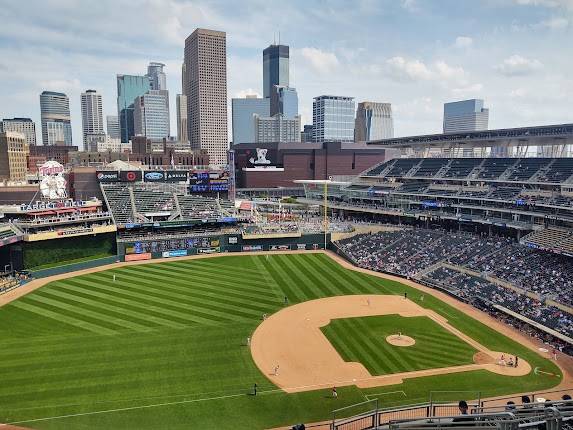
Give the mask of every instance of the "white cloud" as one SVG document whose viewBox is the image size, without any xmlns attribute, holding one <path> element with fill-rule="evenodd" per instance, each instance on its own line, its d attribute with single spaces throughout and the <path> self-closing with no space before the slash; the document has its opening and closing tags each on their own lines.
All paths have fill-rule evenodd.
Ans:
<svg viewBox="0 0 573 430">
<path fill-rule="evenodd" d="M 415 12 L 419 11 L 419 7 L 417 3 L 417 0 L 401 0 L 401 7 L 411 12 Z"/>
<path fill-rule="evenodd" d="M 565 18 L 561 17 L 555 17 L 548 20 L 541 21 L 538 25 L 538 27 L 542 27 L 547 28 L 554 30 L 557 30 L 567 28 L 569 25 L 569 20 Z"/>
<path fill-rule="evenodd" d="M 522 98 L 528 95 L 528 91 L 526 89 L 522 88 L 516 88 L 510 92 L 510 97 L 515 98 Z"/>
<path fill-rule="evenodd" d="M 529 59 L 516 54 L 515 54 L 505 59 L 501 64 L 495 66 L 495 69 L 505 76 L 523 76 L 531 74 L 543 68 L 543 64 L 539 60 L 535 59 Z"/>
<path fill-rule="evenodd" d="M 539 6 L 555 8 L 556 7 L 561 7 L 573 9 L 573 0 L 514 0 L 518 5 L 533 6 Z"/>
<path fill-rule="evenodd" d="M 415 59 L 406 59 L 400 56 L 390 58 L 386 62 L 387 68 L 390 76 L 402 81 L 406 80 L 413 81 L 438 80 L 456 80 L 460 81 L 465 79 L 465 72 L 462 67 L 450 66 L 445 61 L 439 60 L 435 62 L 431 65 L 427 65 L 422 61 Z"/>
<path fill-rule="evenodd" d="M 483 84 L 479 83 L 475 83 L 464 87 L 461 87 L 452 89 L 452 94 L 455 96 L 468 96 L 472 95 L 478 97 L 483 91 Z"/>
<path fill-rule="evenodd" d="M 424 63 L 418 60 L 408 60 L 400 56 L 389 58 L 386 62 L 392 75 L 400 80 L 411 80 L 415 81 L 420 80 L 428 80 L 432 78 L 432 73 Z"/>
<path fill-rule="evenodd" d="M 455 41 L 455 42 L 454 46 L 458 48 L 467 48 L 472 46 L 473 44 L 473 40 L 471 37 L 463 36 L 458 36 Z"/>
<path fill-rule="evenodd" d="M 335 68 L 339 65 L 339 61 L 337 57 L 334 53 L 321 50 L 316 48 L 310 47 L 306 47 L 299 50 L 302 56 L 308 63 L 313 70 L 319 73 L 327 73 L 331 72 L 333 68 Z"/>
</svg>

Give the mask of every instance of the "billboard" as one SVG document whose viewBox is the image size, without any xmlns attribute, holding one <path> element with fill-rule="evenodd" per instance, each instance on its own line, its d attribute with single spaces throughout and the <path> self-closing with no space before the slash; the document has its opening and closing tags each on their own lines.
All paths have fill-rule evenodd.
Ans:
<svg viewBox="0 0 573 430">
<path fill-rule="evenodd" d="M 97 172 L 97 180 L 100 182 L 118 182 L 119 180 L 119 172 L 115 171 L 99 171 L 101 172 Z"/>
<path fill-rule="evenodd" d="M 243 247 L 242 245 L 242 250 L 247 252 L 252 251 L 262 251 L 263 249 L 262 245 L 244 245 Z"/>
<path fill-rule="evenodd" d="M 141 171 L 101 171 L 97 173 L 97 177 L 98 181 L 106 183 L 111 182 L 135 182 L 142 181 L 143 177 Z"/>
<path fill-rule="evenodd" d="M 143 177 L 145 182 L 186 182 L 188 178 L 188 171 L 161 171 L 155 170 L 153 171 L 148 171 L 144 172 Z"/>
<path fill-rule="evenodd" d="M 142 172 L 140 171 L 120 171 L 119 174 L 119 181 L 124 182 L 135 182 L 142 181 Z"/>
<path fill-rule="evenodd" d="M 210 172 L 206 171 L 194 171 L 189 173 L 189 179 L 190 191 L 193 193 L 222 192 L 226 192 L 229 188 L 229 172 L 227 171 Z"/>
<path fill-rule="evenodd" d="M 269 250 L 272 251 L 280 251 L 291 250 L 290 245 L 282 244 L 284 245 L 270 245 Z"/>
<path fill-rule="evenodd" d="M 132 261 L 149 260 L 152 258 L 152 254 L 150 253 L 143 253 L 141 254 L 135 254 L 125 255 L 125 261 Z"/>
<path fill-rule="evenodd" d="M 187 250 L 183 249 L 179 250 L 167 251 L 162 252 L 162 256 L 163 258 L 176 257 L 187 256 L 188 254 Z"/>
</svg>

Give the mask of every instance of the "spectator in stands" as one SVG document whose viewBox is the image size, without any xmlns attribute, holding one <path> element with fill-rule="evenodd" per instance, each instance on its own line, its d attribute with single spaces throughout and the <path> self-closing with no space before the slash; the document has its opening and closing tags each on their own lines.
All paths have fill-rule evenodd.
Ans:
<svg viewBox="0 0 573 430">
<path fill-rule="evenodd" d="M 451 421 L 456 422 L 473 421 L 472 417 L 468 416 L 468 405 L 466 401 L 464 400 L 460 400 L 458 404 L 460 415 L 459 417 L 456 417 Z"/>
</svg>

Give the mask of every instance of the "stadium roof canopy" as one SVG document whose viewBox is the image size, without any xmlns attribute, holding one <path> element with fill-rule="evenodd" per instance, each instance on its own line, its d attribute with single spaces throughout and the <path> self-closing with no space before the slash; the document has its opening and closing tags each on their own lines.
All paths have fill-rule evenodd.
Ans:
<svg viewBox="0 0 573 430">
<path fill-rule="evenodd" d="M 489 130 L 412 136 L 371 141 L 366 143 L 371 146 L 379 146 L 389 148 L 410 148 L 414 149 L 418 147 L 455 147 L 459 146 L 470 147 L 515 146 L 548 146 L 573 144 L 573 123 L 568 124 L 551 125 Z"/>
</svg>

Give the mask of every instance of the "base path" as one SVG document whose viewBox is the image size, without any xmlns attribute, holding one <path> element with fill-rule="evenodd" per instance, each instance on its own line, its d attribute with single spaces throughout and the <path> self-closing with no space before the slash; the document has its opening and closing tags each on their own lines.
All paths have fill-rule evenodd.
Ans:
<svg viewBox="0 0 573 430">
<path fill-rule="evenodd" d="M 502 354 L 509 358 L 510 354 L 491 351 L 474 340 L 448 324 L 446 319 L 433 311 L 423 308 L 412 301 L 396 295 L 350 295 L 332 297 L 309 301 L 286 308 L 274 314 L 261 323 L 252 336 L 251 351 L 254 361 L 261 371 L 275 384 L 287 392 L 309 391 L 327 387 L 353 385 L 364 388 L 402 383 L 403 379 L 476 370 L 485 370 L 509 376 L 524 376 L 533 370 L 525 360 L 521 360 L 518 368 L 501 366 L 497 363 Z M 361 363 L 353 362 L 345 362 L 319 328 L 329 324 L 332 319 L 382 315 L 397 314 L 404 317 L 424 316 L 428 317 L 479 351 L 479 360 L 473 364 L 375 376 L 371 375 Z M 279 366 L 278 372 L 273 371 Z M 390 337 L 397 338 L 397 334 Z"/>
</svg>

